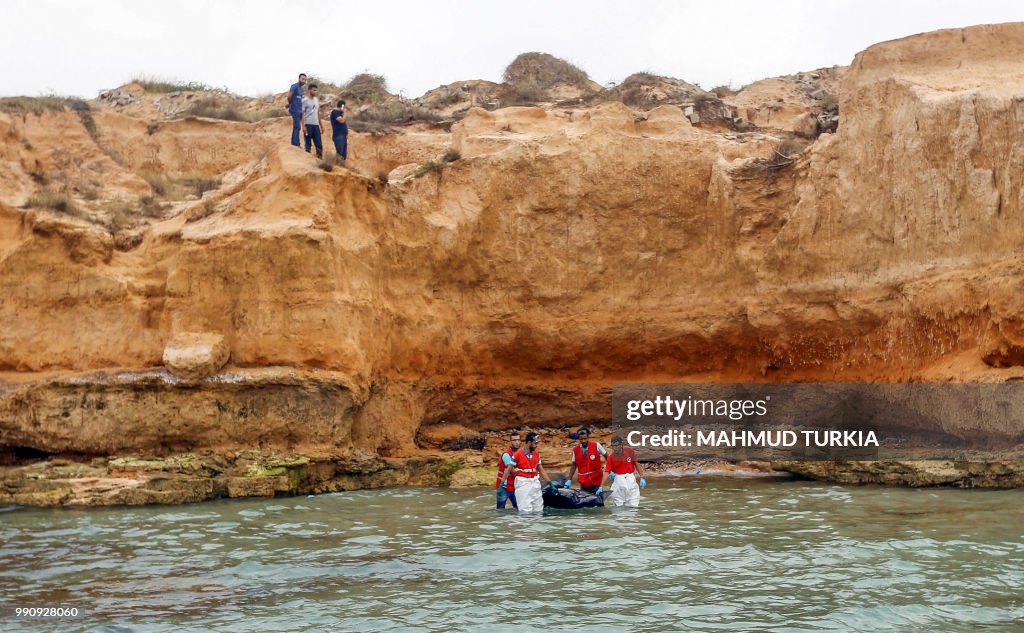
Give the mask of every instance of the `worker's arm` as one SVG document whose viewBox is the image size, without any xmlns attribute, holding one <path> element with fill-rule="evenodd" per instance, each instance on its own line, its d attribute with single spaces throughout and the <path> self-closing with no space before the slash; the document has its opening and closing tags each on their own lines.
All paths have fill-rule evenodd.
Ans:
<svg viewBox="0 0 1024 633">
<path fill-rule="evenodd" d="M 577 470 L 577 466 L 576 465 L 574 455 L 571 464 L 570 470 L 567 477 L 567 482 L 571 482 L 573 477 Z"/>
<path fill-rule="evenodd" d="M 611 480 L 609 479 L 612 468 L 612 461 L 610 457 L 606 460 L 605 471 L 604 476 L 602 480 L 601 487 L 603 488 L 606 483 L 610 483 Z"/>
<path fill-rule="evenodd" d="M 346 122 L 345 111 L 341 109 L 339 116 L 335 117 L 335 121 L 340 124 L 344 124 Z"/>
<path fill-rule="evenodd" d="M 498 487 L 499 489 L 505 486 L 507 480 L 509 476 L 515 469 L 511 466 L 507 464 L 503 470 L 501 481 Z"/>
<path fill-rule="evenodd" d="M 543 480 L 544 480 L 549 483 L 550 483 L 551 479 L 550 479 L 542 465 L 539 462 L 538 467 L 538 471 Z"/>
</svg>

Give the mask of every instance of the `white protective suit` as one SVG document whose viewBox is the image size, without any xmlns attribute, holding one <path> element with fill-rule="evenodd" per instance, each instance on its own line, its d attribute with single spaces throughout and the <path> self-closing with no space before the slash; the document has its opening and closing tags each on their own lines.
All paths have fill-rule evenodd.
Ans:
<svg viewBox="0 0 1024 633">
<path fill-rule="evenodd" d="M 543 498 L 541 482 L 539 477 L 526 477 L 516 476 L 515 481 L 515 495 L 519 513 L 539 513 L 543 511 Z"/>
<path fill-rule="evenodd" d="M 609 499 L 611 507 L 639 507 L 640 497 L 640 489 L 635 473 L 617 475 L 612 483 Z M 516 492 L 518 502 L 518 482 Z"/>
</svg>

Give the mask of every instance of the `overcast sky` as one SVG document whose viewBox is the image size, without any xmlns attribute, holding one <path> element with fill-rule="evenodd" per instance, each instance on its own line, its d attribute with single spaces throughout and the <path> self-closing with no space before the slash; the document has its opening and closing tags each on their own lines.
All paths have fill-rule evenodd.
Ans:
<svg viewBox="0 0 1024 633">
<path fill-rule="evenodd" d="M 697 82 L 706 88 L 725 83 L 738 86 L 760 78 L 850 62 L 855 53 L 876 42 L 941 28 L 1024 20 L 1024 2 L 992 0 L 913 0 L 637 1 L 434 0 L 413 2 L 350 2 L 314 0 L 90 0 L 4 0 L 0 30 L 0 95 L 36 95 L 51 92 L 89 97 L 138 75 L 202 82 L 251 96 L 284 91 L 300 70 L 340 83 L 364 69 L 386 76 L 392 91 L 415 97 L 443 83 L 476 78 L 499 81 L 504 67 L 521 51 L 544 51 L 574 62 L 602 84 L 641 70 Z"/>
</svg>

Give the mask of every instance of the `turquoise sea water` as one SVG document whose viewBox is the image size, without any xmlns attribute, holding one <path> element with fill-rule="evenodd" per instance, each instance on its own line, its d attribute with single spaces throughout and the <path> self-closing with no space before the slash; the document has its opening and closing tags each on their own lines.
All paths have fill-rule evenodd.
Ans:
<svg viewBox="0 0 1024 633">
<path fill-rule="evenodd" d="M 423 488 L 349 492 L 315 497 L 219 501 L 187 506 L 85 509 L 10 509 L 0 513 L 0 631 L 481 631 L 486 633 L 536 631 L 1024 631 L 1024 491 L 917 490 L 697 477 L 651 480 L 639 510 L 590 510 L 525 517 L 493 510 L 493 491 Z M 78 607 L 85 615 L 61 621 L 12 619 L 14 607 L 61 606 Z"/>
</svg>

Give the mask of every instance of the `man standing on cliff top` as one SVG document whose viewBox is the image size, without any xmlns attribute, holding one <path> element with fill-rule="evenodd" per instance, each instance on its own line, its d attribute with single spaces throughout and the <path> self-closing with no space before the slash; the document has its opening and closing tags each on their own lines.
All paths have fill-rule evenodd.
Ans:
<svg viewBox="0 0 1024 633">
<path fill-rule="evenodd" d="M 287 107 L 293 121 L 293 127 L 291 141 L 292 145 L 297 147 L 300 145 L 299 138 L 300 131 L 302 128 L 302 103 L 307 77 L 305 73 L 300 73 L 298 77 L 298 81 L 290 86 L 287 97 Z"/>
<path fill-rule="evenodd" d="M 336 151 L 336 161 L 343 164 L 347 159 L 347 142 L 348 128 L 345 111 L 345 100 L 338 100 L 337 106 L 330 114 L 330 120 L 332 128 L 332 138 Z M 518 433 L 516 439 L 518 444 Z"/>
<path fill-rule="evenodd" d="M 317 84 L 310 84 L 308 90 L 309 96 L 302 99 L 302 115 L 305 126 L 306 133 L 305 140 L 305 150 L 308 154 L 311 149 L 311 142 L 316 148 L 316 155 L 318 159 L 322 159 L 323 155 L 322 134 L 321 134 L 319 109 L 318 88 Z"/>
<path fill-rule="evenodd" d="M 509 447 L 504 450 L 499 459 L 497 474 L 497 486 L 496 501 L 497 509 L 501 510 L 505 509 L 507 501 L 511 501 L 513 508 L 518 508 L 515 492 L 514 481 L 511 476 L 503 486 L 502 482 L 506 481 L 503 476 L 507 470 L 514 468 L 515 462 L 513 456 L 520 447 L 520 435 L 516 430 L 509 435 Z"/>
<path fill-rule="evenodd" d="M 604 477 L 603 462 L 603 457 L 607 456 L 607 450 L 596 441 L 590 441 L 589 428 L 581 427 L 572 437 L 579 440 L 579 444 L 573 447 L 572 461 L 565 487 L 569 489 L 574 474 L 579 471 L 578 481 L 582 490 L 591 494 L 600 494 L 603 490 L 601 485 Z"/>
<path fill-rule="evenodd" d="M 538 433 L 530 432 L 525 436 L 525 446 L 516 451 L 513 457 L 515 463 L 513 468 L 506 468 L 499 486 L 504 486 L 508 478 L 514 473 L 515 477 L 514 484 L 519 513 L 539 513 L 543 511 L 543 498 L 541 478 L 549 485 L 554 486 L 541 464 L 541 459 L 537 448 L 540 439 Z"/>
</svg>

